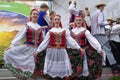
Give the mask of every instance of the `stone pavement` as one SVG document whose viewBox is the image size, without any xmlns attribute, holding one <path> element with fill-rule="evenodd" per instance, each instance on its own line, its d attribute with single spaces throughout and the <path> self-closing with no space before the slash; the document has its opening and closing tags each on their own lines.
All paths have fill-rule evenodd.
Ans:
<svg viewBox="0 0 120 80">
<path fill-rule="evenodd" d="M 19 80 L 15 78 L 11 73 L 11 72 L 6 69 L 0 69 L 0 80 Z M 103 68 L 103 73 L 101 78 L 99 79 L 96 80 L 107 80 L 111 77 L 113 76 L 110 68 Z M 31 79 L 27 79 L 30 80 L 35 80 L 33 79 L 29 78 Z M 40 80 L 42 79 L 38 79 L 36 80 Z"/>
</svg>

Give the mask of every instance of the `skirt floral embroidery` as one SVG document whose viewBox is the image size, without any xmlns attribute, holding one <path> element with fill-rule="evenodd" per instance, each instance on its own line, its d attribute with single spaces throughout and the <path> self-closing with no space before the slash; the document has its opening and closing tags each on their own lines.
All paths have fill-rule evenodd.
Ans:
<svg viewBox="0 0 120 80">
<path fill-rule="evenodd" d="M 23 72 L 22 70 L 18 68 L 14 68 L 11 64 L 5 64 L 5 67 L 10 70 L 15 77 L 22 80 L 26 80 L 28 78 L 32 76 L 32 73 L 28 71 Z"/>
<path fill-rule="evenodd" d="M 35 59 L 35 64 L 36 62 L 35 67 L 34 74 L 31 76 L 34 78 L 46 78 L 47 76 L 43 74 L 44 64 L 46 52 L 44 50 L 42 53 L 41 51 Z"/>
<path fill-rule="evenodd" d="M 88 47 L 84 50 L 86 51 L 87 59 L 88 66 L 89 74 L 87 77 L 90 79 L 88 80 L 93 80 L 98 78 L 101 77 L 102 73 L 102 56 L 95 50 L 91 47 Z M 83 59 L 84 55 L 82 54 L 81 53 L 79 50 L 71 49 L 66 50 L 68 51 L 68 53 L 72 66 L 73 71 L 74 73 L 73 74 L 77 76 L 81 75 L 83 70 Z M 80 80 L 85 80 L 84 77 L 80 77 Z"/>
<path fill-rule="evenodd" d="M 82 70 L 83 62 L 83 55 L 79 53 L 81 53 L 80 50 L 74 49 L 67 49 L 68 53 L 71 63 L 74 75 L 77 75 L 82 74 Z"/>
</svg>

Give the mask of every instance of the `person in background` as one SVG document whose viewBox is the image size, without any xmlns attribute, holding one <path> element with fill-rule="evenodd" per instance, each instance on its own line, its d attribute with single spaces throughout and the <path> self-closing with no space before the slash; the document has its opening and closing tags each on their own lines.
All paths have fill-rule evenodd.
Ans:
<svg viewBox="0 0 120 80">
<path fill-rule="evenodd" d="M 82 17 L 84 21 L 84 23 L 82 24 L 84 24 L 83 28 L 84 27 L 89 30 L 91 29 L 87 26 L 87 24 L 85 20 L 85 14 L 83 10 L 77 10 L 75 1 L 73 0 L 71 2 L 70 0 L 69 6 L 70 18 L 70 22 L 69 20 L 70 25 L 74 24 L 75 15 L 76 16 L 82 16 Z M 75 27 L 74 25 L 73 29 Z M 71 27 L 71 29 L 72 29 L 72 28 Z"/>
<path fill-rule="evenodd" d="M 72 70 L 71 65 L 66 49 L 66 47 L 69 47 L 73 49 L 77 49 L 81 51 L 83 51 L 83 50 L 77 43 L 70 35 L 70 32 L 68 32 L 62 28 L 61 27 L 61 17 L 60 15 L 56 15 L 54 18 L 54 23 L 53 28 L 48 31 L 46 35 L 44 40 L 43 41 L 39 46 L 35 53 L 34 52 L 35 57 L 37 56 L 39 52 L 44 51 L 42 50 L 46 49 L 46 55 L 45 60 L 43 73 L 48 75 L 53 78 L 59 77 L 60 78 L 64 78 L 68 80 L 69 80 L 69 76 L 71 76 L 73 71 Z"/>
<path fill-rule="evenodd" d="M 73 0 L 71 1 L 69 1 L 69 7 L 70 17 L 69 21 L 70 31 L 74 26 L 74 20 L 76 15 L 78 15 L 78 11 L 76 9 L 76 2 Z M 75 12 L 75 10 L 76 10 L 76 11 Z"/>
<path fill-rule="evenodd" d="M 51 22 L 55 21 L 54 20 L 54 16 L 55 18 L 56 12 L 55 11 L 51 11 L 49 14 Z"/>
<path fill-rule="evenodd" d="M 83 24 L 85 28 L 91 32 L 91 26 L 89 25 L 88 27 L 88 23 L 86 21 L 86 17 L 87 17 L 84 11 L 82 9 L 81 11 L 80 9 L 79 14 L 83 19 L 84 24 L 83 22 Z"/>
<path fill-rule="evenodd" d="M 50 24 L 50 18 L 48 14 L 47 15 L 47 10 L 48 12 L 49 8 L 47 4 L 43 3 L 42 5 L 41 3 L 40 9 L 38 21 L 38 24 L 43 27 L 44 27 L 45 33 L 46 34 L 48 32 Z"/>
<path fill-rule="evenodd" d="M 96 7 L 97 9 L 92 15 L 91 17 L 92 21 L 91 33 L 92 33 L 94 37 L 98 40 L 101 45 L 103 50 L 104 50 L 107 57 L 109 64 L 110 62 L 110 67 L 112 68 L 112 72 L 115 73 L 119 73 L 120 68 L 119 64 L 118 66 L 117 63 L 114 57 L 112 51 L 111 53 L 110 45 L 108 39 L 108 38 L 105 33 L 105 25 L 107 25 L 108 24 L 106 20 L 105 19 L 103 11 L 105 6 L 107 5 L 102 2 L 98 2 L 100 3 L 97 3 Z"/>
<path fill-rule="evenodd" d="M 54 20 L 54 18 L 56 14 L 56 12 L 55 11 L 51 11 L 49 14 L 50 18 L 50 22 L 51 26 L 50 24 L 51 27 L 49 28 L 52 28 Z"/>
<path fill-rule="evenodd" d="M 33 54 L 36 50 L 39 44 L 42 42 L 43 38 L 43 32 L 40 25 L 37 22 L 39 15 L 39 11 L 36 9 L 32 9 L 30 13 L 30 21 L 26 23 L 26 24 L 20 32 L 18 32 L 18 33 L 15 37 L 11 43 L 11 46 L 7 49 L 5 51 L 4 55 L 5 67 L 10 70 L 15 77 L 22 80 L 26 80 L 33 75 L 33 74 L 35 67 L 35 59 Z M 21 45 L 22 40 L 25 36 L 25 40 L 24 44 Z"/>
<path fill-rule="evenodd" d="M 112 18 L 108 18 L 107 21 L 108 24 L 105 25 L 105 32 L 108 38 L 109 39 L 110 39 L 109 35 L 110 36 L 111 29 L 113 25 L 113 19 Z"/>
<path fill-rule="evenodd" d="M 120 58 L 119 60 L 120 54 L 120 48 L 119 50 L 120 46 L 120 22 L 118 19 L 117 22 L 115 25 L 112 25 L 113 21 L 112 19 L 107 19 L 109 24 L 110 25 L 105 26 L 105 27 L 109 32 L 109 37 L 112 53 L 113 51 L 113 55 L 118 64 L 120 65 Z"/>
</svg>

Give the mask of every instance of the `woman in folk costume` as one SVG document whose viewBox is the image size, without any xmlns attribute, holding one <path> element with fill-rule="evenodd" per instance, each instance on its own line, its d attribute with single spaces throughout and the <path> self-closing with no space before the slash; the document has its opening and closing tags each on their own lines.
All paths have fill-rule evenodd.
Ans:
<svg viewBox="0 0 120 80">
<path fill-rule="evenodd" d="M 101 48 L 101 46 L 96 39 L 92 36 L 88 30 L 85 30 L 87 29 L 83 27 L 83 20 L 81 16 L 76 16 L 75 20 L 75 24 L 76 28 L 72 29 L 71 34 L 71 35 L 84 50 L 85 50 L 84 53 L 80 54 L 79 52 L 74 50 L 72 51 L 69 50 L 69 54 L 71 54 L 71 60 L 73 67 L 74 73 L 79 77 L 80 77 L 81 80 L 84 79 L 82 80 L 86 80 L 86 78 L 88 78 L 87 80 L 93 80 L 101 76 L 102 72 L 102 67 L 101 69 L 102 61 L 102 56 L 100 56 L 104 53 L 103 52 Z M 75 54 L 77 55 L 74 55 Z"/>
<path fill-rule="evenodd" d="M 68 78 L 68 76 L 71 76 L 73 71 L 72 71 L 71 67 L 71 63 L 70 63 L 68 55 L 66 49 L 66 47 L 71 47 L 69 48 L 77 49 L 82 51 L 82 49 L 70 35 L 71 34 L 62 28 L 61 27 L 61 17 L 58 15 L 57 14 L 54 18 L 54 27 L 50 30 L 49 31 L 46 35 L 45 38 L 40 45 L 37 50 L 34 54 L 36 57 L 38 54 L 38 53 L 46 49 L 46 55 L 45 60 L 43 73 L 48 75 L 53 78 L 57 77 L 62 78 Z"/>
<path fill-rule="evenodd" d="M 11 43 L 11 46 L 7 49 L 6 50 L 4 56 L 5 63 L 5 67 L 9 69 L 13 74 L 16 77 L 22 80 L 26 80 L 28 78 L 33 74 L 35 66 L 35 62 L 33 53 L 35 52 L 38 46 L 41 42 L 43 38 L 43 30 L 42 32 L 41 28 L 37 22 L 39 14 L 38 10 L 36 9 L 32 9 L 30 13 L 30 22 L 27 22 L 25 26 L 23 28 L 16 36 Z M 23 45 L 20 45 L 20 41 L 21 43 L 24 36 L 26 40 Z"/>
</svg>

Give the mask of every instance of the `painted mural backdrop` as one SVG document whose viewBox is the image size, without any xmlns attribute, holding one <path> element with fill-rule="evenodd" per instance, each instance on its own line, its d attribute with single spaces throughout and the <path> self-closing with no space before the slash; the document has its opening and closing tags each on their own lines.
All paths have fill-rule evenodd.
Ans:
<svg viewBox="0 0 120 80">
<path fill-rule="evenodd" d="M 9 47 L 11 42 L 19 30 L 21 30 L 21 29 L 23 26 L 28 20 L 29 12 L 30 12 L 30 8 L 24 5 L 12 2 L 0 2 L 0 64 L 3 64 L 4 63 L 3 58 L 4 50 Z"/>
</svg>

